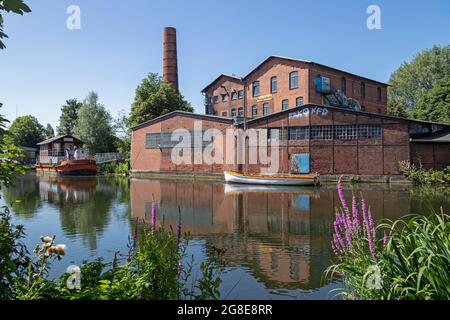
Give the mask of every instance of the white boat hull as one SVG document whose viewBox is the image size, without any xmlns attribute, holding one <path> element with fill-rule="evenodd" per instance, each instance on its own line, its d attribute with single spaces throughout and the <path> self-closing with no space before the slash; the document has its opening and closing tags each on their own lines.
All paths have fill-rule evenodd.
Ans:
<svg viewBox="0 0 450 320">
<path fill-rule="evenodd" d="M 301 179 L 297 178 L 277 177 L 272 178 L 267 176 L 261 177 L 257 177 L 237 175 L 225 171 L 224 173 L 225 181 L 229 183 L 253 184 L 258 185 L 287 185 L 294 186 L 315 185 L 315 179 Z"/>
</svg>

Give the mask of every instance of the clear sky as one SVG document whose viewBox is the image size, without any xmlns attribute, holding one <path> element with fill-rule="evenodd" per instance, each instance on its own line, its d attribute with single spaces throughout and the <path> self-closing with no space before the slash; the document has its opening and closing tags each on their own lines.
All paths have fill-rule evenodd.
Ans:
<svg viewBox="0 0 450 320">
<path fill-rule="evenodd" d="M 6 40 L 7 49 L 0 51 L 0 100 L 4 105 L 0 112 L 12 120 L 18 115 L 32 114 L 43 124 L 57 125 L 61 106 L 69 98 L 83 99 L 91 88 L 99 93 L 100 100 L 115 116 L 119 110 L 130 110 L 136 87 L 148 72 L 162 73 L 162 33 L 165 26 L 177 27 L 180 90 L 197 112 L 203 112 L 203 99 L 200 90 L 221 73 L 244 75 L 269 55 L 282 55 L 314 61 L 387 83 L 391 73 L 403 62 L 411 59 L 415 53 L 435 45 L 446 45 L 450 43 L 450 1 L 334 0 L 291 0 L 263 1 L 166 0 L 162 1 L 140 0 L 24 0 L 34 12 L 22 16 L 7 14 L 5 18 L 5 32 L 11 37 Z M 70 30 L 66 27 L 67 7 L 73 3 L 81 8 L 81 30 Z M 381 8 L 381 30 L 369 30 L 366 25 L 367 16 L 366 9 L 373 3 Z"/>
</svg>

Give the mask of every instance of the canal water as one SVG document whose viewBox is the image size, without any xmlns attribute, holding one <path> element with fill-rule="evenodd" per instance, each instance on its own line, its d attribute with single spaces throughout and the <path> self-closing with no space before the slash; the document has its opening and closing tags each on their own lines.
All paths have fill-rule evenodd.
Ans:
<svg viewBox="0 0 450 320">
<path fill-rule="evenodd" d="M 335 184 L 318 187 L 271 187 L 267 188 L 231 185 L 220 183 L 108 177 L 78 178 L 64 178 L 29 174 L 19 178 L 14 187 L 3 190 L 0 204 L 12 207 L 14 224 L 24 224 L 27 236 L 25 240 L 31 251 L 38 242 L 41 235 L 56 235 L 56 242 L 67 244 L 68 252 L 64 259 L 52 265 L 52 275 L 59 275 L 71 264 L 81 264 L 84 259 L 91 260 L 100 256 L 111 262 L 115 251 L 127 252 L 128 239 L 133 232 L 136 221 L 150 222 L 152 201 L 156 202 L 158 223 L 175 227 L 178 221 L 178 206 L 181 212 L 182 230 L 191 234 L 187 254 L 193 256 L 197 265 L 218 249 L 222 252 L 221 259 L 225 266 L 222 277 L 221 298 L 232 299 L 328 299 L 333 297 L 331 290 L 338 287 L 339 283 L 324 285 L 322 281 L 322 273 L 332 261 L 331 238 L 331 226 L 335 209 L 339 204 Z M 438 210 L 441 206 L 447 213 L 450 206 L 450 189 L 424 189 L 398 185 L 376 184 L 344 185 L 344 194 L 350 200 L 352 194 L 365 199 L 376 219 L 396 219 L 408 214 L 426 214 L 431 206 Z"/>
</svg>

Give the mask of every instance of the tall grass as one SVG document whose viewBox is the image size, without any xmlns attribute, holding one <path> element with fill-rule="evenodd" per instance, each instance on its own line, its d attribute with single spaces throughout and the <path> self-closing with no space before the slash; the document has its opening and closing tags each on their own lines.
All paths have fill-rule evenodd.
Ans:
<svg viewBox="0 0 450 320">
<path fill-rule="evenodd" d="M 410 215 L 396 221 L 386 221 L 375 227 L 370 210 L 362 199 L 358 211 L 358 203 L 353 196 L 351 212 L 342 193 L 342 185 L 339 179 L 338 186 L 338 192 L 342 207 L 336 213 L 332 245 L 335 255 L 335 264 L 326 269 L 325 276 L 328 280 L 340 279 L 345 287 L 338 290 L 338 296 L 349 299 L 450 299 L 450 215 L 443 212 L 438 213 L 431 209 L 431 213 L 428 217 L 416 215 Z"/>
</svg>

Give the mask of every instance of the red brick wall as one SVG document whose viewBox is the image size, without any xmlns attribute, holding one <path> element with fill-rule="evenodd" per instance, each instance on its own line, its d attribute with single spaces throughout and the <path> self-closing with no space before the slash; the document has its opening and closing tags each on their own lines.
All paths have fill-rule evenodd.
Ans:
<svg viewBox="0 0 450 320">
<path fill-rule="evenodd" d="M 441 170 L 450 165 L 450 143 L 411 143 L 411 161 L 417 165 L 421 164 L 424 168 L 428 169 L 432 169 Z"/>
<path fill-rule="evenodd" d="M 232 100 L 231 97 L 232 92 L 236 91 L 236 94 L 239 90 L 243 90 L 244 88 L 240 81 L 228 80 L 224 78 L 212 86 L 205 92 L 206 96 L 212 96 L 210 97 L 218 96 L 218 103 L 211 105 L 215 115 L 219 116 L 223 116 L 222 113 L 225 112 L 227 117 L 231 117 L 231 109 L 235 107 L 236 111 L 240 107 L 244 107 L 244 98 L 240 99 Z M 227 102 L 222 102 L 222 94 L 226 94 L 227 90 L 229 94 Z M 226 89 L 226 90 L 222 87 L 223 85 Z"/>
</svg>

